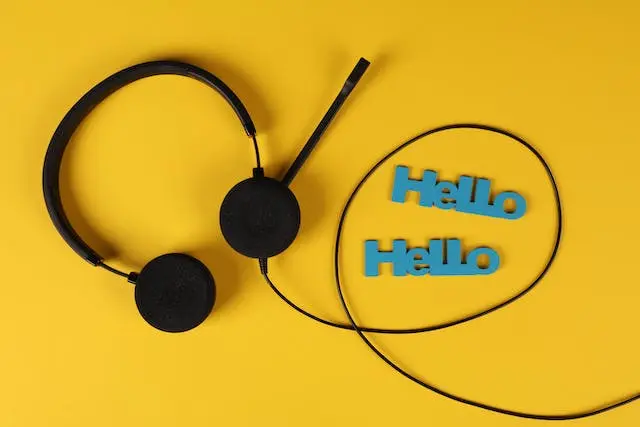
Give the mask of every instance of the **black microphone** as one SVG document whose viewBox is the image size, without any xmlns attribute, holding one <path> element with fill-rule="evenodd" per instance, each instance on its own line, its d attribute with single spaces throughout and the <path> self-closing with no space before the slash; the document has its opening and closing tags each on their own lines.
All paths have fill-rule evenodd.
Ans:
<svg viewBox="0 0 640 427">
<path fill-rule="evenodd" d="M 317 144 L 331 122 L 340 109 L 347 98 L 363 75 L 370 64 L 365 58 L 360 59 L 346 80 L 341 90 L 316 128 L 303 148 L 282 179 L 281 182 L 289 186 L 311 153 Z"/>
</svg>

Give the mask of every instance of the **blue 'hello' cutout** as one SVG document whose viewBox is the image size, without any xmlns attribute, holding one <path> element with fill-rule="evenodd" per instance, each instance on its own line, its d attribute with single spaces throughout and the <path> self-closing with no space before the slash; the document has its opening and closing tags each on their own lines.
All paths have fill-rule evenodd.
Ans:
<svg viewBox="0 0 640 427">
<path fill-rule="evenodd" d="M 392 195 L 392 201 L 398 203 L 405 203 L 406 195 L 409 191 L 419 192 L 419 205 L 426 207 L 435 207 L 446 210 L 453 209 L 459 212 L 513 220 L 521 218 L 525 214 L 526 208 L 526 200 L 518 193 L 511 191 L 506 191 L 498 194 L 492 203 L 490 199 L 490 180 L 481 178 L 475 178 L 468 176 L 460 176 L 458 184 L 447 181 L 437 181 L 437 173 L 429 170 L 424 170 L 422 179 L 409 179 L 409 168 L 405 166 L 396 166 Z M 515 208 L 511 213 L 505 210 L 504 203 L 510 199 L 515 203 Z"/>
<path fill-rule="evenodd" d="M 500 258 L 496 251 L 487 247 L 481 247 L 471 250 L 464 261 L 463 258 L 461 244 L 459 239 L 431 239 L 427 248 L 419 247 L 408 249 L 406 240 L 393 240 L 392 251 L 380 251 L 377 239 L 365 241 L 365 276 L 374 277 L 379 275 L 379 264 L 392 263 L 393 276 L 422 276 L 428 274 L 436 276 L 485 275 L 492 274 L 499 268 Z M 478 266 L 478 257 L 482 255 L 486 255 L 490 261 L 486 267 Z"/>
</svg>

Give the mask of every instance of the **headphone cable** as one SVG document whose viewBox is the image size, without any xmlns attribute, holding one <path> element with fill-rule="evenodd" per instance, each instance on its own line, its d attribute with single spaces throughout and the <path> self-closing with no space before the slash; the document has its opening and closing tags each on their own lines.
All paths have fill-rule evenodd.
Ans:
<svg viewBox="0 0 640 427">
<path fill-rule="evenodd" d="M 334 250 L 334 270 L 337 289 L 342 307 L 349 320 L 349 325 L 324 319 L 309 312 L 297 305 L 283 294 L 269 277 L 267 259 L 259 259 L 260 271 L 266 282 L 278 297 L 297 312 L 317 322 L 336 328 L 355 331 L 363 341 L 376 355 L 397 372 L 423 387 L 446 398 L 481 409 L 515 417 L 542 420 L 571 420 L 593 416 L 630 403 L 640 398 L 640 392 L 621 401 L 590 411 L 561 415 L 547 415 L 528 413 L 505 409 L 464 398 L 447 392 L 420 379 L 401 368 L 384 354 L 366 337 L 365 332 L 389 334 L 409 334 L 433 331 L 455 326 L 484 316 L 513 303 L 531 291 L 546 275 L 556 258 L 561 240 L 563 220 L 561 202 L 555 177 L 543 156 L 531 145 L 523 139 L 505 130 L 496 127 L 478 124 L 464 123 L 443 126 L 429 130 L 401 144 L 376 163 L 363 177 L 349 196 L 339 220 Z M 556 232 L 552 251 L 546 263 L 538 275 L 527 287 L 507 300 L 474 314 L 444 323 L 414 328 L 397 329 L 359 326 L 348 308 L 342 289 L 340 278 L 339 258 L 342 230 L 351 204 L 362 187 L 376 170 L 402 149 L 429 135 L 453 129 L 472 129 L 488 131 L 504 135 L 528 149 L 544 167 L 553 189 L 556 206 Z"/>
<path fill-rule="evenodd" d="M 427 136 L 436 133 L 456 129 L 474 129 L 488 131 L 500 134 L 521 145 L 533 154 L 544 168 L 553 190 L 556 207 L 556 228 L 552 249 L 546 262 L 538 274 L 528 286 L 510 298 L 476 313 L 457 319 L 433 325 L 429 325 L 412 328 L 389 328 L 358 326 L 364 332 L 391 334 L 411 334 L 429 332 L 444 329 L 468 322 L 484 316 L 513 303 L 521 298 L 535 288 L 546 275 L 555 261 L 561 241 L 562 232 L 563 216 L 561 201 L 557 184 L 550 167 L 541 154 L 530 144 L 521 138 L 505 130 L 490 126 L 475 124 L 453 124 L 432 129 L 420 134 L 401 144 L 376 163 L 363 177 L 350 194 L 342 212 L 340 220 L 334 255 L 338 254 L 340 242 L 339 234 L 351 204 L 360 190 L 373 174 L 377 170 L 392 157 L 406 147 Z M 353 324 L 345 324 L 323 319 L 298 306 L 281 292 L 268 275 L 266 260 L 260 262 L 261 273 L 269 286 L 284 302 L 296 311 L 305 316 L 320 323 L 336 328 L 355 331 Z M 334 270 L 338 272 L 339 267 L 336 263 Z"/>
</svg>

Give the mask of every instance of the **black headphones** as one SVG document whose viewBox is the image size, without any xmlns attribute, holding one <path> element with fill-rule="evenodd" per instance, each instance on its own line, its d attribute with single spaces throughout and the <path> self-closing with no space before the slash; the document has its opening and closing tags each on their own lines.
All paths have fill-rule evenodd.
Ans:
<svg viewBox="0 0 640 427">
<path fill-rule="evenodd" d="M 86 116 L 101 102 L 120 88 L 143 78 L 159 75 L 177 75 L 193 78 L 216 90 L 233 108 L 247 135 L 252 139 L 256 157 L 256 164 L 252 176 L 235 185 L 224 198 L 220 210 L 220 223 L 222 234 L 229 245 L 240 254 L 257 259 L 265 266 L 267 259 L 281 253 L 291 245 L 297 235 L 300 224 L 300 210 L 298 202 L 289 185 L 317 143 L 326 128 L 368 67 L 369 62 L 361 58 L 323 119 L 282 180 L 266 177 L 261 166 L 255 127 L 249 114 L 240 100 L 226 84 L 208 71 L 193 65 L 176 61 L 154 61 L 135 65 L 117 72 L 96 85 L 79 100 L 64 117 L 54 133 L 47 150 L 43 170 L 43 189 L 45 202 L 52 222 L 66 243 L 80 256 L 92 265 L 126 278 L 135 285 L 135 301 L 140 314 L 153 327 L 166 332 L 184 332 L 197 326 L 206 319 L 215 304 L 215 280 L 205 265 L 190 255 L 175 253 L 162 255 L 148 262 L 139 273 L 125 273 L 105 264 L 104 259 L 81 238 L 72 227 L 63 209 L 59 185 L 59 176 L 64 152 L 74 132 Z"/>
<path fill-rule="evenodd" d="M 371 168 L 356 186 L 342 212 L 338 227 L 334 257 L 334 268 L 338 294 L 350 324 L 341 324 L 318 317 L 299 307 L 280 292 L 268 276 L 267 259 L 285 251 L 294 241 L 300 227 L 300 209 L 295 196 L 288 187 L 349 95 L 368 67 L 369 62 L 361 57 L 327 112 L 289 169 L 281 180 L 266 177 L 261 166 L 255 127 L 246 109 L 230 88 L 212 74 L 193 65 L 174 61 L 157 61 L 144 63 L 127 68 L 109 77 L 94 87 L 77 102 L 65 116 L 53 135 L 45 157 L 43 175 L 44 197 L 49 214 L 57 230 L 70 247 L 89 263 L 126 278 L 135 285 L 135 301 L 141 315 L 152 326 L 165 332 L 183 332 L 198 326 L 212 310 L 215 300 L 215 281 L 204 264 L 189 255 L 173 253 L 160 256 L 147 263 L 139 273 L 124 273 L 104 263 L 104 259 L 78 236 L 64 213 L 59 190 L 59 175 L 64 151 L 75 130 L 92 109 L 117 90 L 139 79 L 157 75 L 168 74 L 186 76 L 199 80 L 220 93 L 235 111 L 247 135 L 252 139 L 256 156 L 256 164 L 252 176 L 235 185 L 224 198 L 220 210 L 220 225 L 225 240 L 238 253 L 258 260 L 261 273 L 269 285 L 280 298 L 295 310 L 316 321 L 333 327 L 355 331 L 376 355 L 396 371 L 421 386 L 449 399 L 489 411 L 522 418 L 545 420 L 569 420 L 589 417 L 630 403 L 640 398 L 638 393 L 612 404 L 590 411 L 561 415 L 534 414 L 510 410 L 467 399 L 445 391 L 409 373 L 392 361 L 365 336 L 364 332 L 402 334 L 424 332 L 446 328 L 479 318 L 514 302 L 533 289 L 546 273 L 553 262 L 559 245 L 562 225 L 562 213 L 558 191 L 553 175 L 542 155 L 524 140 L 504 130 L 489 126 L 476 124 L 455 124 L 430 130 L 401 144 Z M 554 190 L 557 210 L 557 231 L 552 253 L 541 273 L 527 288 L 509 299 L 482 311 L 451 322 L 410 329 L 391 329 L 366 327 L 357 325 L 347 305 L 341 287 L 339 271 L 339 252 L 341 231 L 349 206 L 361 187 L 376 169 L 405 147 L 431 134 L 460 128 L 484 130 L 505 135 L 531 151 L 545 168 Z"/>
</svg>

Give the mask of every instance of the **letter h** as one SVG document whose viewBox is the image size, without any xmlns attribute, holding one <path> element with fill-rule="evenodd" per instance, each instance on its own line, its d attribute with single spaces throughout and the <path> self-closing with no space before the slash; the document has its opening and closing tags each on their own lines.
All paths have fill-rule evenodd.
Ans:
<svg viewBox="0 0 640 427">
<path fill-rule="evenodd" d="M 408 192 L 414 191 L 419 193 L 419 205 L 426 207 L 432 207 L 434 202 L 434 194 L 437 177 L 435 172 L 427 170 L 423 171 L 423 179 L 413 179 L 409 178 L 409 168 L 404 166 L 397 166 L 395 170 L 395 174 L 392 195 L 392 201 L 398 203 L 404 203 Z"/>
<path fill-rule="evenodd" d="M 407 248 L 406 241 L 402 240 L 394 240 L 392 251 L 379 251 L 378 241 L 374 240 L 365 241 L 365 276 L 370 277 L 379 275 L 379 264 L 388 263 L 393 263 L 393 276 L 406 276 L 407 272 L 406 257 L 406 250 Z"/>
</svg>

